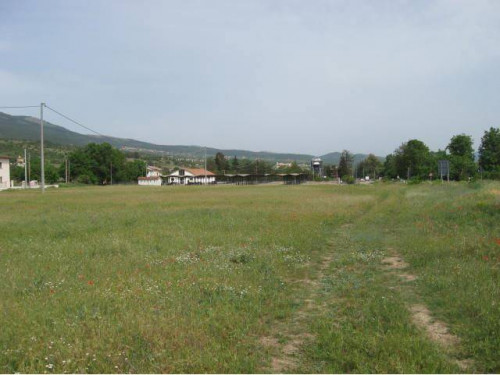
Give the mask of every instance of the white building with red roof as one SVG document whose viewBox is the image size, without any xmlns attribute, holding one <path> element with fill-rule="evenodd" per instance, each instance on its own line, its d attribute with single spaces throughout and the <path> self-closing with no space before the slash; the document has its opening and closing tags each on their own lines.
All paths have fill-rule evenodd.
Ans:
<svg viewBox="0 0 500 375">
<path fill-rule="evenodd" d="M 216 184 L 216 175 L 209 171 L 202 168 L 182 168 L 166 176 L 167 182 L 169 184 L 189 185 L 190 184 Z"/>
</svg>

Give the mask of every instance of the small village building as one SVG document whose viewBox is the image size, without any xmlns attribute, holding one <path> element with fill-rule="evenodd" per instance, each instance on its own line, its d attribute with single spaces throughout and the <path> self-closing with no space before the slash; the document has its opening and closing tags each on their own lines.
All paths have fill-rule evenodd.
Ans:
<svg viewBox="0 0 500 375">
<path fill-rule="evenodd" d="M 182 185 L 199 184 L 197 185 L 206 184 L 216 184 L 216 175 L 209 171 L 202 168 L 182 168 L 166 176 L 167 180 L 167 184 L 175 184 Z"/>
<path fill-rule="evenodd" d="M 138 184 L 142 186 L 161 186 L 163 181 L 161 173 L 161 168 L 156 167 L 152 166 L 148 166 L 147 168 L 146 177 L 138 177 Z"/>
<path fill-rule="evenodd" d="M 3 189 L 7 189 L 11 187 L 10 174 L 10 164 L 9 157 L 7 156 L 0 156 L 0 190 Z"/>
<path fill-rule="evenodd" d="M 23 167 L 24 169 L 25 165 L 25 161 L 23 157 L 19 155 L 17 158 L 16 165 L 19 167 Z"/>
</svg>

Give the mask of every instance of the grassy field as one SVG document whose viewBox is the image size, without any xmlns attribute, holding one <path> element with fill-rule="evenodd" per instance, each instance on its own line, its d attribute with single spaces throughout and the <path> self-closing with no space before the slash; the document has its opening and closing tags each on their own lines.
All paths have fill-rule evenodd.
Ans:
<svg viewBox="0 0 500 375">
<path fill-rule="evenodd" d="M 34 191 L 7 191 L 0 193 L 0 373 L 25 372 L 107 372 L 224 372 L 500 372 L 500 183 L 439 185 L 301 186 L 119 187 L 91 187 L 48 190 L 44 196 Z"/>
</svg>

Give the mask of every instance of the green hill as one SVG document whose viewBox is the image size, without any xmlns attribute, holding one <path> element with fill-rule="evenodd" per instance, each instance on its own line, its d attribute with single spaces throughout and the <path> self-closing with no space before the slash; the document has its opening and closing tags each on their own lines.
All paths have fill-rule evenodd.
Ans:
<svg viewBox="0 0 500 375">
<path fill-rule="evenodd" d="M 106 136 L 88 135 L 75 132 L 49 122 L 44 122 L 44 136 L 47 143 L 64 146 L 82 146 L 92 142 L 99 143 L 107 142 L 120 149 L 128 151 L 136 151 L 144 153 L 158 153 L 181 157 L 203 158 L 205 151 L 204 147 L 191 145 L 161 145 L 129 139 Z M 40 141 L 40 120 L 35 118 L 26 116 L 14 116 L 0 112 L 0 139 L 11 140 Z M 308 163 L 314 155 L 286 153 L 277 153 L 262 151 L 257 152 L 245 150 L 206 148 L 207 156 L 214 156 L 217 152 L 221 152 L 228 156 L 235 156 L 239 158 L 258 159 L 274 162 L 287 162 L 296 161 L 300 163 Z M 334 152 L 319 156 L 328 164 L 338 164 L 340 152 Z M 354 154 L 355 164 L 365 158 L 366 154 Z"/>
</svg>

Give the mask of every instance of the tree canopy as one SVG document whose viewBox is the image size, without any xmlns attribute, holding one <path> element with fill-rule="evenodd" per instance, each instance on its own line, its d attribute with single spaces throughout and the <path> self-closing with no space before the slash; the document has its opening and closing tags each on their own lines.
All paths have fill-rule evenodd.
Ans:
<svg viewBox="0 0 500 375">
<path fill-rule="evenodd" d="M 146 165 L 143 161 L 135 160 L 127 163 L 124 153 L 107 143 L 98 144 L 94 143 L 89 144 L 76 150 L 69 154 L 71 180 L 91 184 L 108 184 L 112 182 L 136 181 L 138 177 L 144 175 Z"/>
<path fill-rule="evenodd" d="M 474 156 L 473 141 L 471 136 L 463 134 L 452 136 L 447 148 L 450 154 L 449 161 L 450 159 L 450 178 L 457 180 L 466 180 L 475 174 L 476 167 L 474 161 Z"/>
<path fill-rule="evenodd" d="M 485 131 L 484 135 L 483 135 L 479 149 L 479 165 L 486 173 L 488 177 L 495 178 L 500 178 L 500 128 L 495 128 L 491 127 L 488 131 Z"/>
</svg>

